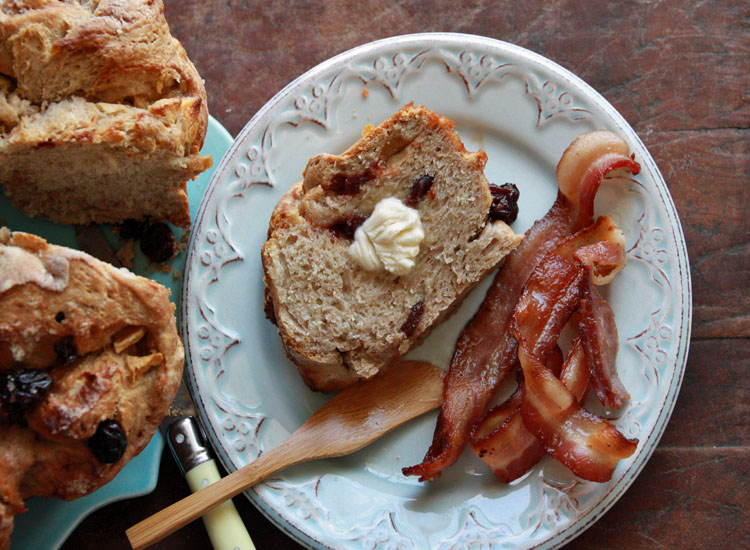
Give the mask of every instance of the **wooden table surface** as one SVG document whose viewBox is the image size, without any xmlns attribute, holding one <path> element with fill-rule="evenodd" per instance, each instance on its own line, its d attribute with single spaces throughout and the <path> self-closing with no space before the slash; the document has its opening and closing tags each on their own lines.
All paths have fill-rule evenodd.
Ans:
<svg viewBox="0 0 750 550">
<path fill-rule="evenodd" d="M 571 549 L 626 548 L 750 548 L 750 519 L 747 496 L 750 491 L 750 282 L 750 95 L 750 4 L 745 0 L 590 1 L 580 0 L 475 1 L 435 0 L 389 2 L 204 0 L 200 1 L 166 0 L 167 20 L 206 81 L 210 112 L 234 135 L 283 86 L 318 63 L 352 47 L 389 36 L 427 31 L 449 31 L 484 35 L 528 48 L 570 69 L 602 94 L 635 129 L 655 159 L 675 201 L 687 241 L 693 289 L 693 327 L 687 370 L 673 416 L 654 454 L 634 484 L 602 519 L 566 547 Z M 81 523 L 64 546 L 65 550 L 129 548 L 123 530 L 187 494 L 187 488 L 168 452 L 164 454 L 157 489 L 150 495 L 106 506 Z M 300 547 L 267 521 L 242 495 L 234 500 L 259 549 L 292 549 Z M 195 522 L 154 547 L 173 550 L 211 548 L 201 522 Z"/>
</svg>

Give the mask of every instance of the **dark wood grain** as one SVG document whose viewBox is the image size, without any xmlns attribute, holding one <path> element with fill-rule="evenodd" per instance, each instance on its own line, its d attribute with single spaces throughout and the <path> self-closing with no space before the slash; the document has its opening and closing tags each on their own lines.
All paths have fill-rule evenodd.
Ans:
<svg viewBox="0 0 750 550">
<path fill-rule="evenodd" d="M 750 382 L 750 216 L 750 5 L 745 0 L 642 2 L 601 1 L 459 2 L 438 0 L 411 2 L 279 1 L 205 0 L 201 2 L 166 0 L 166 13 L 171 26 L 207 82 L 210 112 L 234 135 L 282 87 L 323 60 L 362 43 L 394 35 L 433 31 L 465 32 L 501 39 L 536 51 L 579 75 L 614 105 L 637 131 L 659 166 L 677 207 L 687 241 L 693 288 L 694 310 L 691 350 L 682 389 L 671 421 L 656 451 L 634 484 L 605 516 L 566 547 L 571 549 L 750 548 L 750 515 L 746 501 L 750 476 Z M 170 456 L 164 455 L 157 490 L 151 495 L 107 506 L 84 521 L 64 546 L 64 550 L 127 548 L 124 529 L 187 494 L 186 486 Z M 259 548 L 291 549 L 300 547 L 266 520 L 245 498 L 234 499 Z M 190 549 L 211 547 L 199 521 L 154 547 L 162 549 Z"/>
</svg>

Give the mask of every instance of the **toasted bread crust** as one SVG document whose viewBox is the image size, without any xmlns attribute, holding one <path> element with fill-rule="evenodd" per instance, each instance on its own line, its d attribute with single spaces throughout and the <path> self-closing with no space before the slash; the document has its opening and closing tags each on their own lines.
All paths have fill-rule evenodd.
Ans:
<svg viewBox="0 0 750 550">
<path fill-rule="evenodd" d="M 28 213 L 64 223 L 117 222 L 129 218 L 157 217 L 187 228 L 190 222 L 185 182 L 211 166 L 211 158 L 199 154 L 207 129 L 208 113 L 204 84 L 179 42 L 170 33 L 160 0 L 103 0 L 83 3 L 48 0 L 2 0 L 0 7 L 0 181 L 13 203 Z"/>
<path fill-rule="evenodd" d="M 53 384 L 43 400 L 24 412 L 23 423 L 7 416 L 7 404 L 0 403 L 0 548 L 6 548 L 12 527 L 12 516 L 24 510 L 23 501 L 33 495 L 70 499 L 80 497 L 107 483 L 149 442 L 173 399 L 181 378 L 185 353 L 176 330 L 174 307 L 169 300 L 169 291 L 157 283 L 95 259 L 84 253 L 49 244 L 37 236 L 0 229 L 0 377 L 26 369 L 48 372 Z M 87 443 L 103 420 L 116 420 L 127 438 L 127 449 L 117 461 L 108 465 L 97 460 Z M 64 341 L 70 342 L 75 355 L 71 361 L 62 363 L 55 346 Z"/>
</svg>

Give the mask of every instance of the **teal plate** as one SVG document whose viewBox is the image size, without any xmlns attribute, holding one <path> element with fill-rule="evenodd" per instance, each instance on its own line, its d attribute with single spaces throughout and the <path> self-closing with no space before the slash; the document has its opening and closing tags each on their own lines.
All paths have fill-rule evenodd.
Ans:
<svg viewBox="0 0 750 550">
<path fill-rule="evenodd" d="M 71 501 L 55 499 L 32 498 L 26 502 L 27 512 L 16 517 L 14 530 L 11 537 L 13 550 L 54 550 L 59 548 L 79 523 L 92 512 L 112 502 L 150 493 L 156 486 L 161 455 L 164 445 L 163 437 L 157 432 L 147 447 L 122 470 L 111 482 L 88 496 Z M 36 234 L 55 244 L 76 248 L 75 232 L 72 226 L 56 224 L 42 219 L 26 217 L 19 209 L 12 206 L 5 195 L 0 194 L 0 225 L 5 225 L 14 231 L 23 231 Z M 212 155 L 214 165 L 197 178 L 187 184 L 191 218 L 194 219 L 203 194 L 219 162 L 232 143 L 232 137 L 215 118 L 209 117 L 208 131 L 201 153 Z M 185 257 L 184 251 L 165 264 L 171 269 L 166 271 L 148 263 L 140 250 L 136 250 L 131 271 L 156 280 L 168 287 L 179 312 L 179 300 Z M 105 235 L 115 248 L 119 248 L 120 240 L 109 225 L 102 225 Z M 182 229 L 171 227 L 179 243 L 184 235 Z"/>
<path fill-rule="evenodd" d="M 53 550 L 59 548 L 80 522 L 91 513 L 109 503 L 150 493 L 156 487 L 161 454 L 164 447 L 163 437 L 157 432 L 145 449 L 136 457 L 109 483 L 93 493 L 72 501 L 35 497 L 26 501 L 27 513 L 16 516 L 14 529 L 11 538 L 12 550 L 35 550 L 48 549 Z"/>
</svg>

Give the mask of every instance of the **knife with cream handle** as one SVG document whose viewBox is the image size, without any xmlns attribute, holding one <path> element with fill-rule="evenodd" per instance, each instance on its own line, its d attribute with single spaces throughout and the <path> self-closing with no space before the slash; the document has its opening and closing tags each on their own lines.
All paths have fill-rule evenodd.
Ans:
<svg viewBox="0 0 750 550">
<path fill-rule="evenodd" d="M 193 493 L 197 492 L 220 479 L 218 468 L 210 453 L 209 449 L 203 442 L 198 424 L 192 417 L 183 417 L 172 422 L 167 431 L 167 442 Z M 203 520 L 215 550 L 255 550 L 255 547 L 234 505 L 230 499 L 205 514 Z"/>
</svg>

